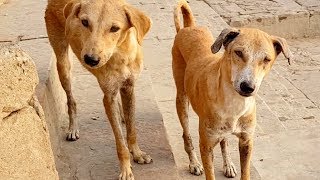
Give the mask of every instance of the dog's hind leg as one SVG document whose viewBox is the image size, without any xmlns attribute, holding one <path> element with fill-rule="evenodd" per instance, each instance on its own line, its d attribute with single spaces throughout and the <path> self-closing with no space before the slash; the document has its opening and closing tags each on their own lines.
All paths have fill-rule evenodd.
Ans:
<svg viewBox="0 0 320 180">
<path fill-rule="evenodd" d="M 189 167 L 190 173 L 200 176 L 203 172 L 203 168 L 200 162 L 198 161 L 197 156 L 195 152 L 190 133 L 189 127 L 188 110 L 189 106 L 189 102 L 188 98 L 184 89 L 184 77 L 186 65 L 183 59 L 183 58 L 178 50 L 173 49 L 172 53 L 173 59 L 173 73 L 177 90 L 176 103 L 176 108 L 177 112 L 181 125 L 183 129 L 183 133 L 184 147 L 189 157 L 189 161 L 190 161 Z"/>
<path fill-rule="evenodd" d="M 51 45 L 55 53 L 57 61 L 57 68 L 59 76 L 60 81 L 63 88 L 66 93 L 67 99 L 68 110 L 69 120 L 69 130 L 66 139 L 70 141 L 76 141 L 79 137 L 78 123 L 76 117 L 76 103 L 73 97 L 71 87 L 71 80 L 70 73 L 71 65 L 68 56 L 68 44 L 65 36 L 65 32 L 64 27 L 61 26 L 55 15 L 48 10 L 46 10 L 45 17 L 46 26 L 49 39 Z"/>
<path fill-rule="evenodd" d="M 223 138 L 220 142 L 220 144 L 223 160 L 223 171 L 225 176 L 229 178 L 231 178 L 235 177 L 237 173 L 236 168 L 231 159 L 229 150 L 228 149 L 228 142 L 227 138 Z"/>
<path fill-rule="evenodd" d="M 134 80 L 130 79 L 128 79 L 125 84 L 127 84 L 120 90 L 121 94 L 121 97 L 123 110 L 127 133 L 127 141 L 129 150 L 132 154 L 133 155 L 133 159 L 136 163 L 143 164 L 148 164 L 152 162 L 152 158 L 146 153 L 140 150 L 140 149 L 137 142 L 137 137 L 135 119 L 135 103 L 134 84 Z"/>
</svg>

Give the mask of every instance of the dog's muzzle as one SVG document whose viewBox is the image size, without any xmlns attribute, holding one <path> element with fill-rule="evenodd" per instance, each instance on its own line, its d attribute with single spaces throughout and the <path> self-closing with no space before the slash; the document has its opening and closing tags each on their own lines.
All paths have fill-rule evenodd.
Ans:
<svg viewBox="0 0 320 180">
<path fill-rule="evenodd" d="M 239 94 L 246 97 L 252 96 L 255 89 L 255 85 L 247 82 L 245 81 L 243 82 L 241 82 L 240 86 L 240 90 Z"/>
<path fill-rule="evenodd" d="M 99 64 L 100 58 L 97 58 L 93 56 L 90 56 L 86 54 L 85 56 L 84 54 L 84 60 L 86 64 L 92 67 L 93 67 Z"/>
</svg>

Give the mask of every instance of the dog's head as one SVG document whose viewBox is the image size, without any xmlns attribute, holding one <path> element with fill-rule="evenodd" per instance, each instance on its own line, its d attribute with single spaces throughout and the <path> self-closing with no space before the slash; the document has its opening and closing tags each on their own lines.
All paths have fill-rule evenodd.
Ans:
<svg viewBox="0 0 320 180">
<path fill-rule="evenodd" d="M 271 36 L 264 32 L 257 29 L 245 28 L 239 29 L 229 28 L 223 30 L 214 43 L 211 48 L 213 53 L 217 53 L 223 44 L 225 48 L 224 56 L 225 60 L 229 60 L 231 65 L 230 76 L 233 87 L 241 96 L 248 97 L 253 95 L 257 92 L 264 77 L 270 70 L 277 56 L 282 52 L 287 59 L 289 64 L 292 57 L 292 54 L 289 49 L 286 40 L 282 38 L 274 36 Z"/>
<path fill-rule="evenodd" d="M 66 19 L 66 35 L 70 44 L 75 52 L 80 60 L 90 68 L 97 68 L 103 66 L 112 56 L 119 46 L 121 46 L 126 40 L 129 32 L 135 32 L 136 40 L 141 46 L 143 38 L 150 28 L 151 22 L 149 18 L 140 11 L 133 7 L 126 4 L 119 0 L 97 0 L 93 1 L 86 1 L 79 3 L 72 1 L 64 7 L 64 16 Z"/>
</svg>

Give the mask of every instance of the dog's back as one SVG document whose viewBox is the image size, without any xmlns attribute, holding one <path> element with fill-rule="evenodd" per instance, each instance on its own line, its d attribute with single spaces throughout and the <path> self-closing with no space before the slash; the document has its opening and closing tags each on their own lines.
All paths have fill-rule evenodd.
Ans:
<svg viewBox="0 0 320 180">
<path fill-rule="evenodd" d="M 74 0 L 48 0 L 48 4 L 46 10 L 46 17 L 52 18 L 47 14 L 52 14 L 53 17 L 57 19 L 60 23 L 60 25 L 64 26 L 65 22 L 64 12 L 63 11 L 66 4 L 72 1 L 76 1 Z"/>
<path fill-rule="evenodd" d="M 206 56 L 213 56 L 210 48 L 214 41 L 214 39 L 210 31 L 207 27 L 196 26 L 194 17 L 191 10 L 189 6 L 185 0 L 180 0 L 174 11 L 174 20 L 177 33 L 174 43 L 173 47 L 173 51 L 179 51 L 184 59 L 186 63 L 192 60 L 200 58 L 204 60 Z M 180 20 L 179 15 L 181 11 L 183 18 L 184 26 L 182 29 L 180 25 Z"/>
</svg>

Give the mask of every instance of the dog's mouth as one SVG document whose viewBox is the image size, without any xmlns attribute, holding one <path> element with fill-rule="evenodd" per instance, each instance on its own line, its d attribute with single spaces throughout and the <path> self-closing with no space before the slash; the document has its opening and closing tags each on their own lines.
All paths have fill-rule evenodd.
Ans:
<svg viewBox="0 0 320 180">
<path fill-rule="evenodd" d="M 99 61 L 88 61 L 87 59 L 83 60 L 85 61 L 85 63 L 91 67 L 95 67 L 96 66 L 99 64 Z"/>
<path fill-rule="evenodd" d="M 246 93 L 241 91 L 239 92 L 238 92 L 241 96 L 245 97 L 249 97 L 254 95 L 254 93 Z"/>
<path fill-rule="evenodd" d="M 241 96 L 246 97 L 250 97 L 254 95 L 254 92 L 250 93 L 248 93 L 241 91 L 237 91 L 240 95 Z"/>
</svg>

